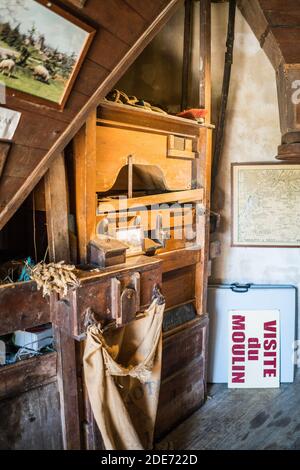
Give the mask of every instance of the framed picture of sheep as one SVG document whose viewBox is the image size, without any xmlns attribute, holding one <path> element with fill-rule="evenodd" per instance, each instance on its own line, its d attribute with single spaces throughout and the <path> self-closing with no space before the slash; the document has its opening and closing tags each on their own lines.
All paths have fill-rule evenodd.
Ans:
<svg viewBox="0 0 300 470">
<path fill-rule="evenodd" d="M 0 5 L 0 83 L 4 84 L 8 94 L 20 95 L 35 102 L 62 109 L 65 104 L 72 87 L 95 33 L 94 29 L 54 3 L 47 0 L 1 0 Z"/>
</svg>

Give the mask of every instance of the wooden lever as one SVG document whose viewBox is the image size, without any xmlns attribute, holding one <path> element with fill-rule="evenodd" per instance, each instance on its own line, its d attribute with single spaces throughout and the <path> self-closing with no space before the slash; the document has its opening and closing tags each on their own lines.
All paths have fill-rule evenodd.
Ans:
<svg viewBox="0 0 300 470">
<path fill-rule="evenodd" d="M 120 326 L 126 324 L 135 319 L 136 315 L 139 311 L 140 307 L 140 273 L 136 272 L 131 277 L 130 281 L 122 288 L 121 281 L 116 278 L 112 278 L 111 283 L 111 308 L 112 316 L 115 321 L 117 326 Z"/>
</svg>

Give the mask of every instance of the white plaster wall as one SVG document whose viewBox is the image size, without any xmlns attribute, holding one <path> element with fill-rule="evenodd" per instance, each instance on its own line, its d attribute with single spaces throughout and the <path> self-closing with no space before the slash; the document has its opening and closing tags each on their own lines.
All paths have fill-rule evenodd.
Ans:
<svg viewBox="0 0 300 470">
<path fill-rule="evenodd" d="M 231 199 L 230 166 L 232 162 L 255 162 L 274 161 L 281 138 L 279 126 L 278 106 L 275 73 L 271 65 L 250 28 L 238 9 L 236 19 L 236 37 L 227 118 L 226 133 L 221 165 L 217 180 L 218 191 L 215 203 L 221 213 L 222 218 L 221 231 L 218 236 L 222 243 L 222 255 L 213 262 L 211 279 L 226 282 L 244 282 L 293 284 L 300 287 L 300 249 L 290 248 L 248 248 L 231 247 L 231 233 L 230 229 L 231 215 Z M 224 48 L 227 25 L 227 4 L 214 4 L 212 8 L 212 71 L 213 93 L 213 113 L 215 118 L 221 91 L 224 59 Z"/>
</svg>

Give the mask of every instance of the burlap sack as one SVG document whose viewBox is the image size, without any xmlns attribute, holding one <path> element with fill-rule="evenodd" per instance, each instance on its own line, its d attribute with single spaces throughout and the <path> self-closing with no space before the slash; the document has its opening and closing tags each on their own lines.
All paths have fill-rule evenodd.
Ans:
<svg viewBox="0 0 300 470">
<path fill-rule="evenodd" d="M 160 384 L 162 343 L 162 324 L 164 307 L 155 300 L 149 308 L 144 318 L 137 320 L 122 328 L 109 330 L 103 334 L 101 329 L 95 325 L 88 327 L 84 358 L 84 376 L 92 409 L 104 442 L 105 448 L 109 450 L 128 450 L 151 449 L 153 442 L 153 435 L 157 410 Z"/>
</svg>

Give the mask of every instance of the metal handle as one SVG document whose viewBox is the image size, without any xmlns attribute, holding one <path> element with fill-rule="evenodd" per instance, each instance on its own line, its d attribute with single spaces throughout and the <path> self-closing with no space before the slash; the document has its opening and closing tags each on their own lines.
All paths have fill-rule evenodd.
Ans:
<svg viewBox="0 0 300 470">
<path fill-rule="evenodd" d="M 251 288 L 252 284 L 250 283 L 245 284 L 233 283 L 230 287 L 233 292 L 240 293 L 246 293 Z"/>
</svg>

